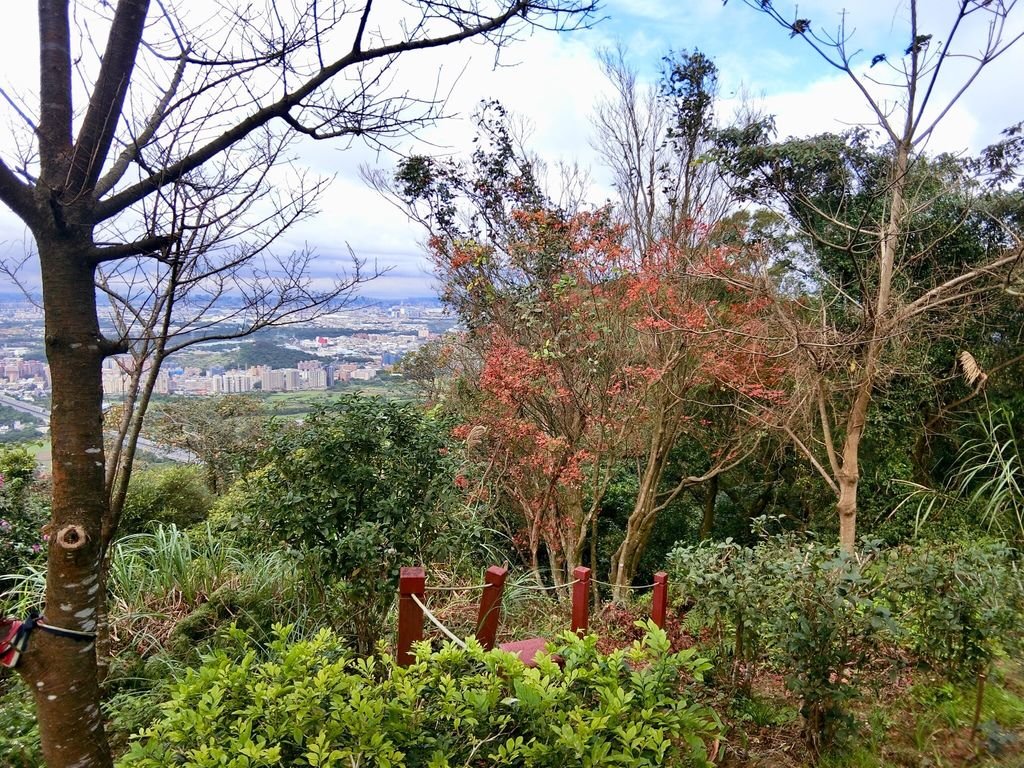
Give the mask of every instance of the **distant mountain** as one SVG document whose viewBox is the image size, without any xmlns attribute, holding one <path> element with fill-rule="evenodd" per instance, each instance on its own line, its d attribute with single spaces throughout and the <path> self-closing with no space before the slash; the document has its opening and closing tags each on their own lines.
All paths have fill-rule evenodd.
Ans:
<svg viewBox="0 0 1024 768">
<path fill-rule="evenodd" d="M 354 306 L 377 305 L 393 306 L 397 305 L 439 307 L 442 303 L 437 296 L 416 296 L 400 298 L 390 297 L 356 296 L 351 303 Z"/>
<path fill-rule="evenodd" d="M 442 303 L 437 296 L 422 296 L 399 297 L 389 296 L 356 296 L 351 299 L 349 306 L 355 307 L 378 306 L 393 306 L 400 305 L 424 307 L 440 307 Z M 0 291 L 0 304 L 7 305 L 26 305 L 30 303 L 21 291 Z M 227 296 L 219 300 L 215 306 L 220 306 L 226 308 L 234 308 L 240 305 L 241 300 Z M 107 306 L 104 296 L 96 296 L 99 306 Z M 41 297 L 34 297 L 38 301 Z"/>
</svg>

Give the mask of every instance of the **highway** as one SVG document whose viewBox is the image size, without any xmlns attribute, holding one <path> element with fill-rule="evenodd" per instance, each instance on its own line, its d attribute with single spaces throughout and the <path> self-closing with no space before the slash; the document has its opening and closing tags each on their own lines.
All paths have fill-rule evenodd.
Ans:
<svg viewBox="0 0 1024 768">
<path fill-rule="evenodd" d="M 140 437 L 138 441 L 138 448 L 161 458 L 182 463 L 195 462 L 197 457 L 189 451 L 164 446 L 146 438 Z M 48 425 L 50 421 L 50 415 L 48 411 L 36 405 L 22 401 L 5 394 L 0 394 L 0 403 L 35 417 L 39 419 Z"/>
<path fill-rule="evenodd" d="M 0 403 L 8 406 L 20 411 L 34 416 L 49 424 L 49 412 L 38 406 L 17 399 L 5 394 L 0 394 Z"/>
</svg>

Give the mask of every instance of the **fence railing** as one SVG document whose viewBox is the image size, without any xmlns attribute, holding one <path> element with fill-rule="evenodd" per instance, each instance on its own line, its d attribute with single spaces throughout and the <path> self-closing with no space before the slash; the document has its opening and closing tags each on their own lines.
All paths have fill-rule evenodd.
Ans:
<svg viewBox="0 0 1024 768">
<path fill-rule="evenodd" d="M 398 637 L 396 648 L 398 665 L 407 666 L 413 662 L 412 646 L 423 639 L 424 618 L 428 619 L 446 636 L 461 645 L 457 635 L 445 626 L 427 606 L 427 592 L 480 590 L 481 594 L 475 633 L 476 639 L 485 650 L 495 648 L 500 623 L 503 593 L 508 573 L 507 567 L 490 566 L 484 574 L 484 583 L 467 587 L 427 587 L 425 570 L 421 567 L 404 567 L 400 569 L 399 588 Z M 562 587 L 572 587 L 571 614 L 571 630 L 582 636 L 589 628 L 590 595 L 592 584 L 591 569 L 580 565 L 573 572 L 573 580 Z M 664 627 L 667 614 L 668 596 L 668 576 L 664 571 L 654 574 L 654 583 L 634 589 L 653 588 L 651 618 L 658 627 Z M 529 664 L 532 660 L 532 654 L 545 643 L 541 637 L 509 645 L 509 650 L 516 652 Z"/>
</svg>

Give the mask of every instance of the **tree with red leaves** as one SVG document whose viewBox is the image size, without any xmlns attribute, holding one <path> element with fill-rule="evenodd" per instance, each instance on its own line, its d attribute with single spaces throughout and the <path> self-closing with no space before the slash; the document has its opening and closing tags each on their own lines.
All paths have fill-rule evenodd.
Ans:
<svg viewBox="0 0 1024 768">
<path fill-rule="evenodd" d="M 478 361 L 463 368 L 457 412 L 482 468 L 480 481 L 516 509 L 523 520 L 522 544 L 539 579 L 545 554 L 555 585 L 563 584 L 586 554 L 596 564 L 596 523 L 610 479 L 625 466 L 636 467 L 638 494 L 610 572 L 618 600 L 632 582 L 656 519 L 684 490 L 720 474 L 739 460 L 758 431 L 748 429 L 750 407 L 741 418 L 718 418 L 737 398 L 771 407 L 780 399 L 779 376 L 766 357 L 729 344 L 718 328 L 724 323 L 758 323 L 763 306 L 725 291 L 710 271 L 732 268 L 738 256 L 714 244 L 710 230 L 693 226 L 685 244 L 664 240 L 626 247 L 626 226 L 615 223 L 610 210 L 570 212 L 556 208 L 540 188 L 535 168 L 516 152 L 499 113 L 496 120 L 483 119 L 484 134 L 469 166 L 414 157 L 400 167 L 395 192 L 432 232 L 429 245 L 443 297 L 467 326 L 462 342 Z M 684 436 L 714 443 L 709 464 L 664 488 L 672 450 Z"/>
</svg>

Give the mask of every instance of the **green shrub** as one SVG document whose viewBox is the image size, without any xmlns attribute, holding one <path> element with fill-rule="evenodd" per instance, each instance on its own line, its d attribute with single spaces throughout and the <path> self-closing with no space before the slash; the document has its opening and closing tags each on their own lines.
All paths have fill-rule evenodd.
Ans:
<svg viewBox="0 0 1024 768">
<path fill-rule="evenodd" d="M 455 512 L 454 467 L 445 426 L 410 405 L 349 394 L 312 413 L 301 425 L 279 426 L 271 437 L 262 468 L 249 476 L 243 489 L 242 522 L 238 527 L 255 546 L 272 547 L 282 543 L 316 557 L 326 582 L 345 581 L 337 596 L 345 605 L 346 633 L 355 636 L 360 651 L 368 654 L 383 631 L 386 614 L 393 601 L 400 566 L 446 559 L 466 551 L 472 542 L 471 529 Z"/>
<path fill-rule="evenodd" d="M 998 655 L 1021 650 L 1024 618 L 1024 589 L 1015 563 L 1017 554 L 1000 540 L 965 545 L 961 543 L 933 544 L 901 552 L 891 565 L 890 587 L 907 643 L 919 660 L 955 682 L 983 674 Z"/>
<path fill-rule="evenodd" d="M 553 647 L 563 661 L 561 667 L 544 656 L 535 669 L 527 669 L 516 657 L 499 651 L 485 652 L 471 639 L 465 651 L 450 645 L 436 653 L 421 644 L 414 665 L 401 669 L 387 656 L 353 658 L 327 630 L 301 642 L 289 642 L 287 630 L 281 630 L 264 657 L 246 647 L 247 639 L 240 633 L 238 654 L 217 653 L 173 687 L 161 719 L 141 733 L 119 764 L 125 768 L 183 768 L 279 766 L 376 766 L 380 768 L 439 768 L 446 766 L 619 766 L 708 765 L 706 746 L 721 730 L 713 711 L 685 700 L 686 679 L 698 678 L 707 665 L 690 651 L 671 655 L 665 633 L 650 625 L 647 636 L 629 649 L 602 656 L 593 636 L 581 639 L 566 632 Z"/>
<path fill-rule="evenodd" d="M 123 535 L 149 530 L 158 525 L 174 525 L 180 528 L 187 528 L 203 521 L 208 514 L 214 499 L 206 486 L 203 470 L 196 465 L 153 466 L 136 470 L 131 477 L 118 532 Z"/>
<path fill-rule="evenodd" d="M 36 721 L 33 697 L 22 682 L 12 672 L 4 679 L 0 679 L 0 764 L 8 768 L 36 768 L 43 764 Z"/>
<path fill-rule="evenodd" d="M 776 659 L 785 670 L 787 687 L 799 697 L 807 741 L 815 754 L 833 746 L 847 735 L 853 723 L 847 705 L 860 695 L 867 664 L 877 653 L 875 642 L 879 631 L 889 626 L 890 612 L 885 602 L 870 599 L 874 584 L 865 573 L 865 564 L 871 563 L 869 547 L 862 547 L 862 559 L 858 560 L 835 548 L 813 543 L 785 552 L 774 562 L 776 593 L 780 596 L 774 609 L 766 617 L 766 633 Z"/>
<path fill-rule="evenodd" d="M 778 540 L 755 547 L 741 546 L 731 539 L 721 542 L 702 542 L 698 544 L 677 547 L 669 553 L 667 560 L 672 588 L 690 607 L 688 623 L 693 631 L 709 628 L 717 659 L 732 659 L 732 677 L 747 694 L 753 665 L 762 657 L 761 637 L 762 620 L 771 607 L 774 596 L 770 588 L 768 564 L 779 545 Z"/>
<path fill-rule="evenodd" d="M 669 555 L 670 583 L 696 602 L 695 609 L 713 630 L 721 657 L 732 656 L 734 675 L 740 667 L 749 675 L 754 664 L 771 661 L 785 673 L 787 687 L 799 698 L 808 744 L 816 754 L 840 741 L 849 722 L 848 703 L 859 695 L 862 665 L 871 657 L 877 632 L 890 625 L 888 604 L 875 593 L 880 576 L 872 548 L 864 544 L 858 561 L 831 547 L 792 535 L 772 536 L 755 547 L 742 547 L 730 542 L 679 547 Z"/>
<path fill-rule="evenodd" d="M 669 555 L 670 583 L 693 604 L 686 622 L 695 630 L 707 628 L 719 660 L 732 660 L 734 672 L 739 666 L 770 662 L 785 674 L 787 686 L 799 699 L 808 743 L 817 753 L 838 741 L 850 723 L 849 703 L 860 694 L 873 662 L 897 643 L 909 649 L 917 661 L 959 683 L 974 678 L 981 696 L 993 659 L 1018 653 L 1024 645 L 1024 590 L 1017 566 L 1017 553 L 1002 542 L 921 543 L 914 547 L 884 550 L 862 541 L 856 559 L 834 548 L 792 535 L 768 538 L 755 547 L 741 547 L 731 542 L 678 547 Z"/>
<path fill-rule="evenodd" d="M 35 492 L 35 460 L 24 448 L 0 449 L 0 593 L 7 585 L 3 576 L 21 573 L 26 567 L 44 561 L 46 547 L 41 530 L 49 518 L 48 504 L 43 494 Z"/>
</svg>

